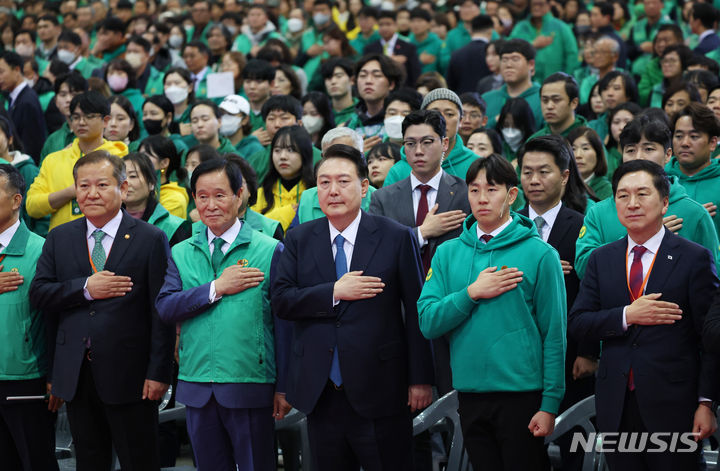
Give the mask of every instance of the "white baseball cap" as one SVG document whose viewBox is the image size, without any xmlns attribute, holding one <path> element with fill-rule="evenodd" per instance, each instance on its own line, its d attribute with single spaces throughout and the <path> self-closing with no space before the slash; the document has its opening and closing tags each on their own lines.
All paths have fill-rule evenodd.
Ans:
<svg viewBox="0 0 720 471">
<path fill-rule="evenodd" d="M 250 112 L 250 106 L 248 101 L 244 97 L 237 95 L 227 95 L 221 103 L 219 107 L 223 110 L 231 114 L 235 115 L 241 112 L 245 115 L 248 116 Z"/>
</svg>

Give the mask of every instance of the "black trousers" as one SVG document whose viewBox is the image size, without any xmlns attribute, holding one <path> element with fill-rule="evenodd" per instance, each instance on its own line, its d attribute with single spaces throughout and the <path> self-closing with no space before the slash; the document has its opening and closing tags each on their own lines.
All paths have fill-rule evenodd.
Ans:
<svg viewBox="0 0 720 471">
<path fill-rule="evenodd" d="M 611 471 L 692 471 L 705 469 L 705 464 L 700 443 L 697 451 L 690 453 L 667 452 L 663 453 L 616 453 L 604 453 Z M 635 393 L 628 390 L 626 392 L 620 426 L 620 432 L 640 433 L 647 432 L 647 429 L 643 422 Z M 691 421 L 687 432 L 691 432 Z M 679 448 L 688 448 L 684 445 L 680 444 Z M 668 441 L 670 437 L 664 436 L 664 440 Z M 656 448 L 653 444 L 648 446 Z"/>
<path fill-rule="evenodd" d="M 158 410 L 156 401 L 141 400 L 132 403 L 116 405 L 103 403 L 96 390 L 90 363 L 86 358 L 82 366 L 77 391 L 73 401 L 67 403 L 69 421 L 76 452 L 77 471 L 103 471 L 110 470 L 112 465 L 112 448 L 114 447 L 123 471 L 156 471 L 160 470 L 158 454 Z"/>
<path fill-rule="evenodd" d="M 513 471 L 550 470 L 543 437 L 534 437 L 528 429 L 529 422 L 540 407 L 542 398 L 540 390 L 530 392 L 459 393 L 459 412 L 465 445 L 474 471 Z"/>
<path fill-rule="evenodd" d="M 6 396 L 44 395 L 46 391 L 46 381 L 44 377 L 40 379 L 13 381 L 0 381 L 0 468 L 4 471 L 58 471 L 58 466 L 55 456 L 55 443 L 54 414 L 48 411 L 46 401 L 7 402 Z"/>
<path fill-rule="evenodd" d="M 357 414 L 348 401 L 344 389 L 337 390 L 329 381 L 312 413 L 308 417 L 308 430 L 311 449 L 319 471 L 358 471 L 361 465 L 365 471 L 389 470 L 394 471 L 412 471 L 412 453 L 411 449 L 412 425 L 409 413 L 375 419 L 368 419 Z"/>
</svg>

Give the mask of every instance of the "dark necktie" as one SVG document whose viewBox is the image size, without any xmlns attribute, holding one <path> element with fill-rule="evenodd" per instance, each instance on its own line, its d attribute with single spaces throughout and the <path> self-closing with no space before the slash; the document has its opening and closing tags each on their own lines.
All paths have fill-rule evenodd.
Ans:
<svg viewBox="0 0 720 471">
<path fill-rule="evenodd" d="M 633 260 L 632 262 L 628 281 L 632 296 L 633 301 L 643 295 L 642 294 L 643 274 L 643 269 L 641 260 L 642 256 L 647 250 L 645 247 L 637 245 L 632 249 L 633 255 Z M 634 374 L 631 366 L 628 376 L 628 387 L 630 391 L 634 391 L 635 387 L 634 380 Z"/>
<path fill-rule="evenodd" d="M 421 226 L 427 215 L 429 208 L 428 209 L 427 193 L 432 187 L 428 185 L 422 184 L 417 186 L 421 193 L 416 214 L 416 226 Z M 428 244 L 421 249 L 421 258 L 425 275 L 427 273 L 431 264 L 432 254 Z"/>
<path fill-rule="evenodd" d="M 488 234 L 484 234 L 479 238 L 481 239 L 487 244 L 493 237 L 493 236 Z"/>
<path fill-rule="evenodd" d="M 337 279 L 339 279 L 348 271 L 346 255 L 345 256 L 344 247 L 345 240 L 342 235 L 338 234 L 334 241 L 337 250 L 336 251 L 335 261 L 336 275 Z M 340 370 L 339 361 L 338 348 L 336 344 L 334 349 L 329 378 L 337 387 L 341 386 L 343 382 Z"/>
<path fill-rule="evenodd" d="M 94 246 L 91 254 L 91 258 L 94 265 L 97 271 L 103 271 L 105 266 L 106 258 L 106 254 L 102 245 L 102 241 L 106 234 L 100 229 L 96 229 L 92 234 L 92 236 L 95 240 Z"/>
<path fill-rule="evenodd" d="M 220 268 L 223 258 L 223 254 L 221 248 L 224 244 L 224 240 L 220 237 L 216 237 L 212 242 L 214 246 L 213 255 L 212 253 L 211 262 L 214 272 L 217 274 L 219 268 Z"/>
</svg>

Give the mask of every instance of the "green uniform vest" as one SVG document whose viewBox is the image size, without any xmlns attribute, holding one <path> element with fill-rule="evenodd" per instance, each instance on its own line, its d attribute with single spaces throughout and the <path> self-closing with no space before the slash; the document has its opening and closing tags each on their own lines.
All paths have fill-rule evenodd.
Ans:
<svg viewBox="0 0 720 471">
<path fill-rule="evenodd" d="M 270 307 L 269 286 L 270 265 L 278 241 L 253 230 L 250 226 L 243 224 L 237 237 L 224 256 L 217 275 L 212 268 L 206 230 L 202 230 L 191 238 L 176 245 L 172 250 L 173 259 L 177 265 L 184 289 L 194 288 L 212 281 L 226 268 L 236 264 L 258 268 L 265 274 L 265 280 L 258 286 L 233 295 L 225 295 L 199 315 L 183 322 L 181 332 L 179 347 L 180 366 L 178 378 L 184 381 L 230 383 L 275 383 L 276 377 L 273 320 Z"/>
<path fill-rule="evenodd" d="M 162 205 L 158 203 L 148 221 L 148 223 L 157 227 L 163 231 L 169 240 L 173 237 L 175 233 L 185 221 L 185 220 L 169 213 Z"/>
</svg>

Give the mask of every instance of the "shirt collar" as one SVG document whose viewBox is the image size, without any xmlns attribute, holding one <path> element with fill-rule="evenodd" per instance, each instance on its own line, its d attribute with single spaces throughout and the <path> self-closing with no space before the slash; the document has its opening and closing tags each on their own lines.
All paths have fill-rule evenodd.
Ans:
<svg viewBox="0 0 720 471">
<path fill-rule="evenodd" d="M 381 38 L 381 44 L 384 45 L 394 45 L 398 38 L 398 34 L 396 32 L 389 40 L 385 41 L 385 40 Z"/>
<path fill-rule="evenodd" d="M 480 227 L 478 223 L 476 227 L 478 239 L 482 237 L 482 236 L 486 234 L 495 237 L 502 232 L 505 228 L 509 226 L 513 219 L 510 217 L 506 222 L 499 227 L 493 231 L 489 233 L 485 233 Z"/>
<path fill-rule="evenodd" d="M 657 253 L 664 237 L 666 227 L 662 226 L 659 231 L 644 243 L 643 244 L 639 244 L 632 240 L 632 239 L 628 234 L 628 254 L 636 245 L 641 245 L 646 248 L 648 252 L 654 255 Z"/>
<path fill-rule="evenodd" d="M 441 168 L 429 181 L 425 184 L 430 186 L 434 190 L 438 191 L 440 182 L 442 177 L 443 171 Z M 414 191 L 418 186 L 424 184 L 418 180 L 412 172 L 410 178 L 411 183 L 411 187 Z"/>
<path fill-rule="evenodd" d="M 197 74 L 191 74 L 191 77 L 198 82 L 202 81 L 202 80 L 207 73 L 210 67 L 206 66 Z"/>
<path fill-rule="evenodd" d="M 20 221 L 19 218 L 16 222 L 0 234 L 0 245 L 2 246 L 0 249 L 0 253 L 5 251 L 8 246 L 9 246 L 11 241 L 20 225 Z"/>
<path fill-rule="evenodd" d="M 11 103 L 13 103 L 19 95 L 21 92 L 28 84 L 26 80 L 23 80 L 22 82 L 11 91 L 9 96 L 10 98 Z"/>
<path fill-rule="evenodd" d="M 705 37 L 709 36 L 715 33 L 715 30 L 711 29 L 709 29 L 699 35 L 698 38 L 698 43 L 702 41 Z"/>
<path fill-rule="evenodd" d="M 332 245 L 335 239 L 338 234 L 342 235 L 346 242 L 348 242 L 354 246 L 355 244 L 357 233 L 359 228 L 359 224 L 361 219 L 362 211 L 358 211 L 358 215 L 356 217 L 342 232 L 335 228 L 332 223 L 328 220 L 330 235 L 330 241 Z"/>
<path fill-rule="evenodd" d="M 235 241 L 241 229 L 242 225 L 239 219 L 236 219 L 234 224 L 220 236 L 216 236 L 208 227 L 207 231 L 208 243 L 211 245 L 214 239 L 218 237 L 222 239 L 225 243 L 231 244 Z"/>
<path fill-rule="evenodd" d="M 561 208 L 562 203 L 560 201 L 557 205 L 542 214 L 538 214 L 532 207 L 532 205 L 528 205 L 528 215 L 530 219 L 534 221 L 537 216 L 541 216 L 544 220 L 546 225 L 551 228 L 552 228 Z"/>
<path fill-rule="evenodd" d="M 88 239 L 92 237 L 92 233 L 97 229 L 101 229 L 105 234 L 115 240 L 122 218 L 123 214 L 121 210 L 118 210 L 118 213 L 109 221 L 102 227 L 99 228 L 95 226 L 86 218 L 87 226 L 87 237 Z"/>
</svg>

